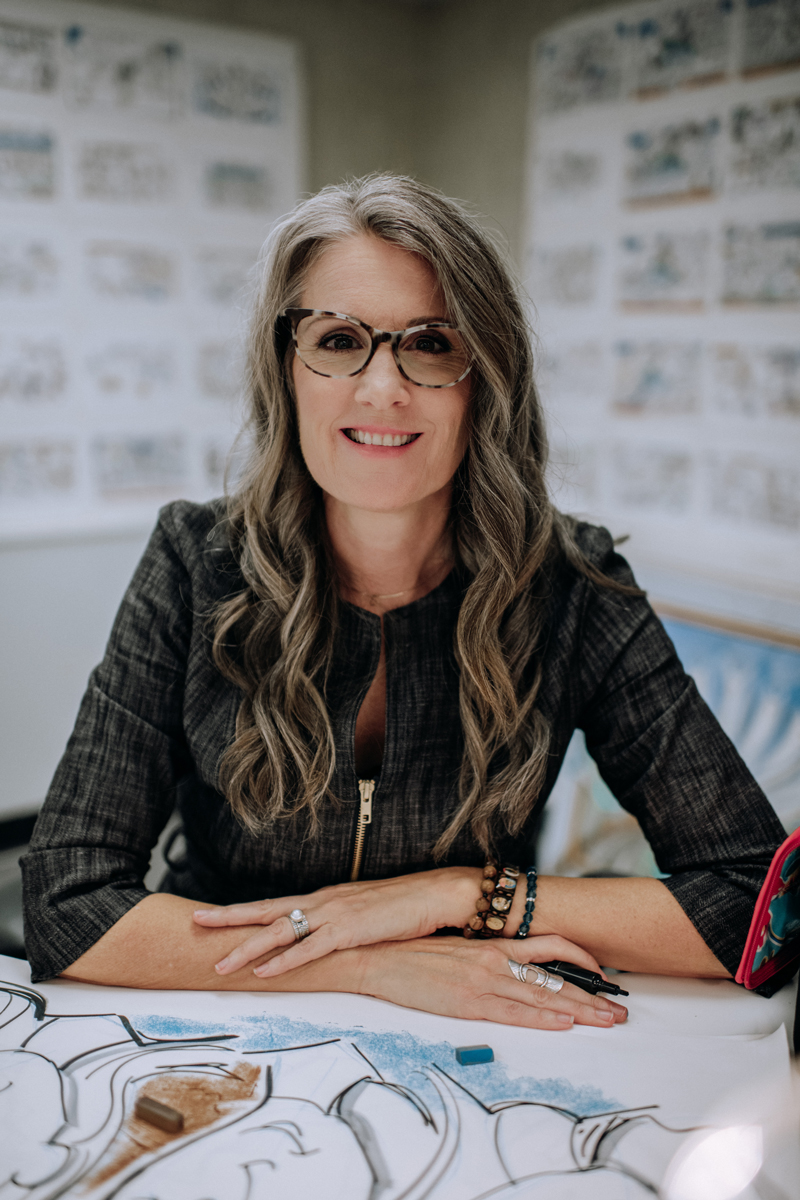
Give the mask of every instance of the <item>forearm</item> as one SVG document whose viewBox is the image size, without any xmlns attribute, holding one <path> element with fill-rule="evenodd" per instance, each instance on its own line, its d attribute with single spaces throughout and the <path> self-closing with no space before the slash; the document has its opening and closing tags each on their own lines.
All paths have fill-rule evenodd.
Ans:
<svg viewBox="0 0 800 1200">
<path fill-rule="evenodd" d="M 231 975 L 221 976 L 215 970 L 215 964 L 253 933 L 252 925 L 206 930 L 191 919 L 197 904 L 189 899 L 167 894 L 152 894 L 137 904 L 61 975 L 66 978 L 105 985 L 168 990 L 351 991 L 362 991 L 365 948 L 341 950 L 273 979 L 261 979 L 253 974 L 253 966 L 272 957 L 269 953 Z"/>
<path fill-rule="evenodd" d="M 541 877 L 531 931 L 536 934 L 555 932 L 585 948 L 603 965 L 629 971 L 680 976 L 729 978 L 728 972 L 714 955 L 672 894 L 660 881 L 650 878 L 581 878 Z M 522 914 L 521 898 L 517 896 L 509 925 L 516 929 Z"/>
</svg>

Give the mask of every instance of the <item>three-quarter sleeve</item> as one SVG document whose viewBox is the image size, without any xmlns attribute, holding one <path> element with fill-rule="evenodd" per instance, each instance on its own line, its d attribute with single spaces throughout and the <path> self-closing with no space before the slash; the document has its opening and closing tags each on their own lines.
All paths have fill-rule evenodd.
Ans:
<svg viewBox="0 0 800 1200">
<path fill-rule="evenodd" d="M 652 848 L 665 883 L 720 962 L 734 975 L 738 967 L 756 900 L 772 857 L 785 834 L 774 810 L 681 665 L 669 637 L 644 597 L 631 597 L 587 583 L 581 643 L 584 700 L 578 723 L 604 780 L 624 808 L 636 817 Z M 633 575 L 606 535 L 605 553 L 597 565 L 620 582 L 633 583 Z"/>
<path fill-rule="evenodd" d="M 176 785 L 188 767 L 182 720 L 186 660 L 192 625 L 191 579 L 178 550 L 172 512 L 164 509 L 117 615 L 103 660 L 91 675 L 72 734 L 36 824 L 28 853 L 22 860 L 26 946 L 34 983 L 56 976 L 79 957 L 147 893 L 143 883 L 152 850 L 174 807 Z"/>
</svg>

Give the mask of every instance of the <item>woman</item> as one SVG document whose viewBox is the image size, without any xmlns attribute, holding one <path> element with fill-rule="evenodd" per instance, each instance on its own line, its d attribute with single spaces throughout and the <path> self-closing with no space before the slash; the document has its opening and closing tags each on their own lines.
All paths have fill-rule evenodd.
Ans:
<svg viewBox="0 0 800 1200">
<path fill-rule="evenodd" d="M 407 178 L 377 176 L 323 192 L 299 206 L 270 238 L 249 346 L 253 460 L 230 503 L 167 505 L 125 599 L 24 861 L 28 949 L 35 981 L 53 976 L 145 987 L 356 991 L 431 1011 L 553 1029 L 623 1020 L 623 1007 L 571 988 L 532 987 L 510 972 L 509 962 L 571 961 L 648 972 L 728 977 L 735 972 L 759 886 L 783 831 L 774 813 L 681 669 L 673 648 L 606 532 L 555 513 L 544 485 L 546 446 L 523 312 L 494 249 L 458 205 Z M 531 865 L 541 812 L 575 726 L 581 728 L 607 782 L 641 824 L 668 879 L 541 879 L 537 898 L 509 885 L 504 937 L 513 937 L 527 912 L 525 939 L 465 940 L 458 927 L 482 928 L 487 854 L 503 867 Z M 150 851 L 177 802 L 187 849 L 158 895 L 143 887 Z"/>
</svg>

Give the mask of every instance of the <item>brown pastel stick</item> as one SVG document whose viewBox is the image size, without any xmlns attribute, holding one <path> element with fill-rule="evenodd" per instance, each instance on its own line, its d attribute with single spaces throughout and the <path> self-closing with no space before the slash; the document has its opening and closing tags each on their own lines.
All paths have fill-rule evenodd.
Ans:
<svg viewBox="0 0 800 1200">
<path fill-rule="evenodd" d="M 142 1096 L 137 1099 L 135 1107 L 135 1116 L 169 1133 L 177 1133 L 183 1130 L 184 1120 L 183 1115 L 178 1111 L 158 1101 L 146 1096 Z"/>
</svg>

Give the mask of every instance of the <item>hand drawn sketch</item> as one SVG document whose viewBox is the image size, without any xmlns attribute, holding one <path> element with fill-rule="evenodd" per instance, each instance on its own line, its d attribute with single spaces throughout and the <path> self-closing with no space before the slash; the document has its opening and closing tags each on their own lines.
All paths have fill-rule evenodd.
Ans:
<svg viewBox="0 0 800 1200">
<path fill-rule="evenodd" d="M 36 338 L 0 336 L 0 400 L 11 400 L 22 403 L 57 400 L 65 391 L 67 375 L 63 352 L 57 340 Z"/>
<path fill-rule="evenodd" d="M 635 130 L 626 139 L 625 198 L 630 207 L 650 206 L 655 204 L 693 201 L 709 198 L 718 187 L 718 145 L 721 123 L 717 116 L 703 120 L 689 120 L 649 130 Z"/>
<path fill-rule="evenodd" d="M 200 295 L 205 302 L 223 307 L 232 307 L 245 302 L 249 297 L 251 279 L 258 256 L 258 250 L 233 246 L 204 248 L 197 251 L 195 258 L 195 277 Z"/>
<path fill-rule="evenodd" d="M 743 52 L 742 70 L 745 75 L 756 75 L 789 68 L 800 64 L 800 3 L 796 0 L 771 0 L 767 3 L 750 1 L 744 5 Z"/>
<path fill-rule="evenodd" d="M 620 95 L 622 80 L 622 43 L 619 35 L 611 22 L 588 29 L 568 30 L 542 40 L 537 47 L 537 88 L 542 109 L 546 112 L 556 112 L 599 101 L 616 100 Z"/>
<path fill-rule="evenodd" d="M 743 453 L 724 456 L 713 456 L 711 460 L 711 508 L 715 515 L 738 522 L 752 523 L 775 530 L 793 531 L 800 530 L 800 469 L 795 460 L 769 460 L 760 454 Z"/>
<path fill-rule="evenodd" d="M 37 26 L 2 20 L 0 24 L 0 88 L 36 94 L 45 94 L 53 91 L 57 81 L 56 37 L 53 30 Z"/>
<path fill-rule="evenodd" d="M 238 162 L 214 162 L 207 167 L 204 176 L 205 199 L 208 205 L 215 208 L 229 208 L 262 212 L 269 209 L 272 199 L 272 183 L 269 171 L 265 166 Z"/>
<path fill-rule="evenodd" d="M 732 0 L 690 0 L 676 7 L 660 5 L 652 15 L 633 22 L 620 21 L 618 27 L 626 38 L 631 58 L 633 93 L 642 96 L 657 94 L 680 85 L 696 86 L 720 81 L 727 73 L 731 30 Z"/>
<path fill-rule="evenodd" d="M 598 247 L 591 245 L 578 245 L 560 248 L 542 249 L 534 254 L 529 289 L 535 303 L 552 303 L 562 305 L 575 305 L 592 303 L 596 295 L 600 253 Z"/>
<path fill-rule="evenodd" d="M 53 296 L 57 286 L 59 273 L 59 260 L 49 238 L 24 235 L 9 232 L 0 238 L 0 300 L 15 300 L 27 298 L 41 299 Z"/>
<path fill-rule="evenodd" d="M 92 446 L 94 485 L 101 495 L 107 498 L 135 498 L 146 494 L 175 495 L 185 486 L 188 474 L 185 437 L 181 434 L 153 434 L 113 436 L 97 439 Z"/>
<path fill-rule="evenodd" d="M 0 1188 L 11 1187 L 10 1196 L 38 1200 L 77 1195 L 93 1200 L 280 1200 L 313 1195 L 322 1200 L 411 1200 L 552 1197 L 651 1197 L 691 1127 L 675 1128 L 662 1119 L 656 1102 L 635 1109 L 591 1086 L 575 1086 L 565 1078 L 510 1077 L 499 1062 L 472 1069 L 458 1066 L 449 1042 L 428 1042 L 408 1034 L 315 1024 L 286 1017 L 248 1018 L 222 1026 L 153 1015 L 132 1019 L 110 1012 L 71 1016 L 48 1012 L 42 997 L 32 989 L 0 981 L 0 1119 L 6 1135 L 0 1148 Z M 140 1097 L 158 1100 L 183 1114 L 183 1130 L 170 1134 L 144 1122 L 133 1110 Z"/>
<path fill-rule="evenodd" d="M 105 344 L 86 358 L 86 369 L 94 392 L 105 400 L 133 402 L 167 398 L 174 383 L 176 374 L 173 350 L 170 344 L 126 341 Z"/>
<path fill-rule="evenodd" d="M 162 151 L 157 146 L 118 142 L 101 141 L 84 143 L 81 148 L 77 166 L 80 195 L 86 199 L 130 203 L 155 202 L 167 200 L 172 192 L 172 170 Z"/>
<path fill-rule="evenodd" d="M 800 418 L 800 347 L 787 345 L 755 346 L 742 344 L 725 343 L 716 345 L 714 352 L 714 404 L 720 411 L 753 417 L 766 415 L 771 416 Z"/>
<path fill-rule="evenodd" d="M 622 238 L 619 245 L 618 295 L 621 306 L 630 311 L 657 309 L 675 311 L 698 311 L 703 308 L 706 288 L 709 236 L 705 231 L 687 232 L 659 231 L 651 234 L 631 234 Z"/>
<path fill-rule="evenodd" d="M 89 283 L 93 290 L 101 296 L 122 300 L 157 302 L 168 300 L 176 291 L 175 264 L 171 255 L 159 248 L 120 241 L 98 241 L 87 246 L 86 255 Z"/>
<path fill-rule="evenodd" d="M 731 135 L 733 150 L 729 167 L 730 186 L 733 191 L 742 192 L 766 188 L 800 188 L 800 96 L 771 100 L 759 105 L 738 105 L 731 114 Z"/>
<path fill-rule="evenodd" d="M 616 368 L 613 405 L 616 412 L 628 415 L 667 415 L 691 413 L 698 409 L 700 396 L 701 345 L 695 342 L 677 343 L 662 341 L 630 342 L 626 341 L 616 344 Z"/>
<path fill-rule="evenodd" d="M 66 440 L 52 440 L 41 439 L 22 442 L 0 442 L 0 498 L 12 499 L 60 498 L 73 489 L 76 481 L 76 451 L 73 443 Z"/>
<path fill-rule="evenodd" d="M 631 443 L 617 443 L 614 448 L 612 459 L 613 473 L 611 483 L 612 494 L 615 501 L 625 507 L 658 510 L 666 514 L 679 514 L 687 510 L 690 504 L 694 463 L 691 455 L 684 449 L 665 446 L 661 444 L 644 446 Z"/>
<path fill-rule="evenodd" d="M 543 198 L 552 202 L 581 197 L 597 186 L 602 174 L 602 161 L 599 155 L 588 151 L 564 150 L 544 156 L 539 166 L 537 177 L 541 177 Z"/>
<path fill-rule="evenodd" d="M 51 199 L 55 194 L 54 140 L 50 133 L 8 128 L 0 129 L 0 197 L 7 199 L 29 200 L 34 199 Z"/>
<path fill-rule="evenodd" d="M 65 91 L 68 102 L 77 108 L 105 111 L 132 111 L 138 116 L 158 119 L 178 116 L 183 102 L 183 50 L 177 42 L 144 38 L 130 33 L 89 28 L 76 23 L 65 31 Z"/>
<path fill-rule="evenodd" d="M 274 124 L 281 118 L 281 91 L 273 71 L 268 68 L 235 62 L 204 62 L 196 65 L 193 86 L 193 107 L 198 113 L 224 120 L 232 120 L 253 124 Z"/>
<path fill-rule="evenodd" d="M 728 226 L 724 234 L 723 257 L 724 265 L 723 302 L 727 304 L 765 304 L 784 303 L 795 304 L 800 302 L 800 222 L 792 221 L 758 226 Z"/>
</svg>

